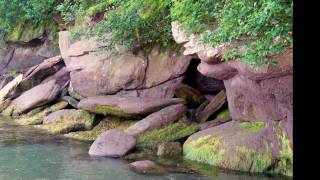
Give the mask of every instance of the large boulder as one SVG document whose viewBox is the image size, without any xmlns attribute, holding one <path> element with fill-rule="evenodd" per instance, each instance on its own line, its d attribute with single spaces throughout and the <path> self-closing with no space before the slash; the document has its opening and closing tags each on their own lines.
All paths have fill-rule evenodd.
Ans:
<svg viewBox="0 0 320 180">
<path fill-rule="evenodd" d="M 281 124 L 282 123 L 248 122 L 231 121 L 215 127 L 209 128 L 191 135 L 183 145 L 183 153 L 185 158 L 227 169 L 250 172 L 259 172 L 292 175 L 292 167 L 293 163 L 292 150 L 292 143 L 288 138 Z"/>
<path fill-rule="evenodd" d="M 187 112 L 187 107 L 182 104 L 178 104 L 176 105 L 172 105 L 162 109 L 161 110 L 150 115 L 135 124 L 127 129 L 125 132 L 132 135 L 137 135 L 141 133 L 146 131 L 156 129 L 165 126 L 178 120 Z"/>
<path fill-rule="evenodd" d="M 8 111 L 9 116 L 10 115 L 18 115 L 22 113 L 24 113 L 32 109 L 46 104 L 49 103 L 55 99 L 61 90 L 59 85 L 58 84 L 57 85 L 55 80 L 54 80 L 49 81 L 49 82 L 41 84 L 25 92 L 20 96 L 17 98 L 13 100 L 11 104 L 5 111 Z"/>
<path fill-rule="evenodd" d="M 147 55 L 141 52 L 134 54 L 130 52 L 123 52 L 112 54 L 107 51 L 102 52 L 98 50 L 101 47 L 96 42 L 95 38 L 85 39 L 76 42 L 72 42 L 69 37 L 68 32 L 60 32 L 60 47 L 64 49 L 61 50 L 67 69 L 71 71 L 71 80 L 70 85 L 72 88 L 72 93 L 77 94 L 81 97 L 116 94 L 117 93 L 130 96 L 134 95 L 142 97 L 147 97 L 151 96 L 160 97 L 169 96 L 173 93 L 166 93 L 165 89 L 167 89 L 172 85 L 158 88 L 156 87 L 183 76 L 190 62 L 190 57 L 182 56 L 181 52 L 175 53 L 167 50 L 163 50 L 158 47 L 153 48 L 151 52 Z M 84 81 L 87 86 L 84 86 Z"/>
<path fill-rule="evenodd" d="M 118 157 L 121 157 L 127 154 L 131 149 L 135 147 L 136 143 L 136 139 L 135 137 L 124 132 L 120 130 L 118 130 L 112 129 L 114 130 L 109 130 L 99 136 L 94 142 L 91 146 L 89 150 L 89 155 L 94 156 Z"/>
<path fill-rule="evenodd" d="M 131 97 L 111 95 L 106 96 L 101 96 L 89 97 L 81 100 L 78 105 L 78 108 L 86 110 L 94 113 L 107 115 L 106 114 L 126 117 L 130 117 L 140 115 L 150 114 L 151 113 L 159 110 L 167 106 L 175 104 L 185 103 L 184 99 L 174 98 L 149 98 Z"/>
</svg>

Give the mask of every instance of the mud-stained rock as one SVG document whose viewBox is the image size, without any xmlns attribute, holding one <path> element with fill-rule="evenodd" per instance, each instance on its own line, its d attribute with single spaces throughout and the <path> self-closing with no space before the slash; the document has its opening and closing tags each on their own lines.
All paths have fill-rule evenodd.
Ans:
<svg viewBox="0 0 320 180">
<path fill-rule="evenodd" d="M 50 106 L 46 108 L 40 107 L 33 110 L 32 111 L 36 110 L 36 112 L 32 112 L 31 114 L 31 111 L 25 115 L 17 117 L 14 121 L 21 125 L 33 125 L 42 124 L 44 118 L 49 114 L 55 111 L 60 110 L 67 107 L 68 103 L 69 102 L 63 101 L 61 101 L 57 103 Z"/>
<path fill-rule="evenodd" d="M 91 146 L 89 150 L 89 155 L 91 156 L 95 156 L 116 157 L 121 157 L 127 154 L 130 150 L 134 148 L 136 144 L 136 139 L 135 137 L 124 132 L 120 130 L 108 130 L 97 138 Z"/>
<path fill-rule="evenodd" d="M 126 117 L 130 117 L 140 115 L 150 114 L 151 113 L 159 110 L 167 106 L 175 104 L 183 104 L 186 102 L 182 99 L 176 98 L 148 98 L 128 97 L 112 95 L 107 96 L 103 96 L 89 97 L 81 100 L 78 105 L 78 108 L 86 110 L 94 113 L 107 115 L 107 114 Z"/>
<path fill-rule="evenodd" d="M 25 92 L 20 96 L 12 101 L 11 105 L 7 108 L 11 109 L 12 115 L 18 115 L 22 113 L 24 113 L 32 109 L 46 104 L 51 102 L 52 101 L 56 98 L 60 91 L 60 87 L 56 82 L 55 80 L 52 80 L 46 83 L 42 84 L 41 84 Z"/>
<path fill-rule="evenodd" d="M 253 172 L 276 173 L 290 175 L 292 172 L 292 143 L 288 138 L 282 126 L 276 123 L 254 122 L 248 122 L 242 123 L 238 121 L 231 121 L 218 126 L 212 127 L 196 133 L 189 137 L 183 146 L 183 155 L 188 159 L 210 164 L 218 167 L 242 171 Z M 280 161 L 281 167 L 273 167 L 277 165 L 276 161 Z"/>
<path fill-rule="evenodd" d="M 187 107 L 182 104 L 178 104 L 176 105 L 172 105 L 162 109 L 148 116 L 135 124 L 127 129 L 125 132 L 127 133 L 135 136 L 142 133 L 143 132 L 151 130 L 160 128 L 176 121 L 180 119 L 187 111 Z"/>
<path fill-rule="evenodd" d="M 167 172 L 165 168 L 149 160 L 143 160 L 139 161 L 136 161 L 132 163 L 129 164 L 129 167 L 135 171 L 135 172 L 143 174 L 165 174 Z"/>
<path fill-rule="evenodd" d="M 182 153 L 182 147 L 180 142 L 168 142 L 166 143 L 162 143 L 158 145 L 157 151 L 157 155 L 161 157 L 166 157 L 168 158 L 173 157 L 177 157 L 181 155 Z"/>
</svg>

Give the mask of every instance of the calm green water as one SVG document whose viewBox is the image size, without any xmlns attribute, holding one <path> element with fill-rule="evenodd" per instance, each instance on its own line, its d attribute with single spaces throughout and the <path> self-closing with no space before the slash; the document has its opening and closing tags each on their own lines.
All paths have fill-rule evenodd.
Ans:
<svg viewBox="0 0 320 180">
<path fill-rule="evenodd" d="M 271 178 L 265 177 L 251 176 L 240 174 L 221 172 L 216 172 L 214 176 L 205 176 L 196 174 L 174 173 L 169 173 L 165 175 L 157 176 L 143 175 L 137 174 L 129 169 L 128 162 L 119 159 L 105 158 L 94 159 L 89 157 L 87 153 L 89 148 L 90 144 L 68 139 L 62 137 L 49 135 L 27 126 L 18 126 L 13 124 L 11 120 L 0 117 L 0 180 L 11 180 L 20 179 L 27 180 L 32 179 L 45 180 L 50 179 L 54 180 L 61 179 L 79 179 L 98 180 L 102 179 L 107 180 L 156 180 L 160 179 L 179 180 L 196 180 L 215 179 L 220 180 L 239 179 L 257 179 L 266 180 Z"/>
</svg>

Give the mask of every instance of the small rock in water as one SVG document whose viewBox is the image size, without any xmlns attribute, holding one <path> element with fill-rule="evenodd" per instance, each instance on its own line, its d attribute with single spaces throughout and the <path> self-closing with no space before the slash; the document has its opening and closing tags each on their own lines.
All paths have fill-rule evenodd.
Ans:
<svg viewBox="0 0 320 180">
<path fill-rule="evenodd" d="M 136 161 L 132 163 L 129 164 L 130 168 L 132 168 L 135 172 L 143 174 L 164 174 L 166 173 L 166 169 L 163 167 L 149 160 L 142 160 L 140 161 Z"/>
<path fill-rule="evenodd" d="M 136 143 L 136 139 L 135 137 L 124 132 L 120 130 L 113 129 L 107 131 L 99 136 L 94 142 L 91 146 L 89 151 L 89 155 L 94 156 L 118 157 L 121 157 L 127 154 L 131 149 L 135 147 Z"/>
</svg>

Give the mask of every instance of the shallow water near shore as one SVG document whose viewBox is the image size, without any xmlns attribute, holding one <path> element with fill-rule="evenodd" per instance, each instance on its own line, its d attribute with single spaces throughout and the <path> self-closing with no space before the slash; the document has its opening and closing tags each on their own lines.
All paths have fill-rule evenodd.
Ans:
<svg viewBox="0 0 320 180">
<path fill-rule="evenodd" d="M 13 123 L 11 119 L 0 117 L 0 180 L 23 179 L 23 180 L 34 179 L 49 180 L 63 179 L 67 180 L 72 179 L 83 179 L 98 180 L 102 179 L 111 180 L 138 180 L 142 179 L 151 180 L 165 179 L 176 180 L 200 180 L 215 179 L 219 180 L 240 179 L 247 179 L 251 180 L 256 179 L 262 180 L 277 179 L 281 178 L 262 176 L 255 176 L 223 171 L 215 171 L 214 176 L 207 176 L 198 174 L 180 173 L 170 173 L 163 175 L 144 175 L 138 174 L 130 170 L 127 161 L 119 159 L 107 158 L 91 158 L 87 153 L 91 143 L 78 141 L 59 136 L 51 135 L 28 126 L 19 126 Z"/>
</svg>

